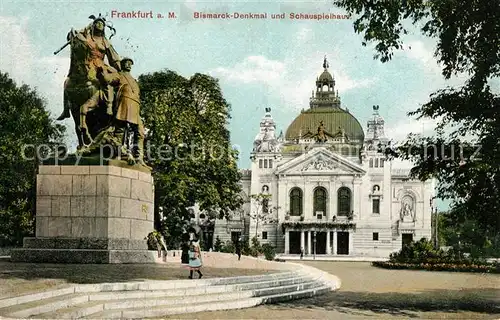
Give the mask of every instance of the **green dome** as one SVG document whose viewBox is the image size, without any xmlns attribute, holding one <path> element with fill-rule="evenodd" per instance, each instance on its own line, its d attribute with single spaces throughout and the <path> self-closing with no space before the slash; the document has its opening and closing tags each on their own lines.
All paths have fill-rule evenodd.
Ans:
<svg viewBox="0 0 500 320">
<path fill-rule="evenodd" d="M 321 121 L 323 121 L 324 128 L 328 134 L 333 135 L 337 134 L 342 128 L 348 140 L 358 140 L 361 144 L 364 140 L 364 132 L 358 120 L 348 112 L 342 109 L 335 107 L 315 107 L 301 112 L 300 116 L 297 116 L 287 129 L 285 137 L 288 140 L 293 140 L 305 135 L 309 132 L 316 134 Z"/>
</svg>

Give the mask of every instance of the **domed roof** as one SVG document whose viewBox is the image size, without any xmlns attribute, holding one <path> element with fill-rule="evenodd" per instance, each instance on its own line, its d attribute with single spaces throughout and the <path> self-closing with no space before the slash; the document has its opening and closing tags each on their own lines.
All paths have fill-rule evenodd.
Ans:
<svg viewBox="0 0 500 320">
<path fill-rule="evenodd" d="M 319 77 L 318 81 L 322 82 L 326 80 L 326 81 L 331 82 L 329 81 L 333 81 L 333 76 L 325 69 Z"/>
<path fill-rule="evenodd" d="M 360 123 L 352 114 L 340 108 L 324 107 L 316 107 L 304 111 L 293 120 L 286 132 L 285 138 L 288 140 L 293 140 L 305 135 L 309 132 L 316 134 L 320 122 L 323 121 L 324 129 L 328 134 L 333 135 L 337 134 L 342 129 L 349 140 L 358 140 L 362 143 L 364 139 L 364 132 Z"/>
</svg>

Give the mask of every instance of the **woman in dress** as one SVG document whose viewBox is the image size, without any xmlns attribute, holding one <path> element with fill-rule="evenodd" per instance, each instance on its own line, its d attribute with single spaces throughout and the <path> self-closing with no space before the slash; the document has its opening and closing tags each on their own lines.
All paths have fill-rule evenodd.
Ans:
<svg viewBox="0 0 500 320">
<path fill-rule="evenodd" d="M 203 275 L 200 270 L 202 266 L 201 251 L 199 246 L 197 242 L 193 242 L 190 247 L 189 254 L 189 266 L 190 274 L 189 279 L 193 279 L 193 271 L 196 271 L 199 275 L 199 279 L 201 279 Z"/>
</svg>

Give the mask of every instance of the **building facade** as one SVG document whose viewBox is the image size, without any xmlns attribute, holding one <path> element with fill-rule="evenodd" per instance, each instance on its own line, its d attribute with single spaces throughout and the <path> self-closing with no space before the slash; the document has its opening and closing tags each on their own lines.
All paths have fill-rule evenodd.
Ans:
<svg viewBox="0 0 500 320">
<path fill-rule="evenodd" d="M 261 244 L 267 243 L 276 247 L 277 251 L 285 254 L 336 255 L 388 257 L 390 253 L 401 249 L 403 244 L 425 237 L 431 238 L 431 208 L 429 204 L 434 195 L 434 181 L 423 182 L 407 178 L 410 171 L 393 168 L 393 162 L 386 159 L 382 151 L 389 141 L 384 132 L 384 121 L 378 112 L 379 106 L 373 106 L 373 114 L 366 127 L 366 135 L 360 123 L 341 103 L 340 97 L 335 90 L 335 82 L 325 57 L 322 70 L 311 96 L 309 109 L 302 111 L 288 127 L 285 133 L 278 133 L 269 107 L 260 123 L 259 132 L 255 138 L 251 158 L 251 169 L 242 171 L 243 196 L 248 202 L 240 211 L 233 214 L 229 220 L 216 220 L 215 235 L 223 241 L 236 240 L 241 237 L 257 237 Z"/>
</svg>

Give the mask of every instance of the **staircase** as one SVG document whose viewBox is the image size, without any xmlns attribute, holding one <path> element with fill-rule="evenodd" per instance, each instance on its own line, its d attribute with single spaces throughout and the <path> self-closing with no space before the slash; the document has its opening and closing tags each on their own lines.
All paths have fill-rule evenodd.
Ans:
<svg viewBox="0 0 500 320">
<path fill-rule="evenodd" d="M 84 285 L 77 285 L 73 287 L 18 297 L 0 300 L 0 317 L 14 318 L 61 319 L 137 319 L 157 317 L 175 314 L 217 310 L 224 310 L 246 308 L 264 304 L 303 298 L 325 293 L 340 288 L 340 282 L 338 278 L 311 267 L 297 264 L 293 271 L 281 271 L 264 275 L 206 279 L 132 282 L 126 283 L 108 283 Z"/>
</svg>

